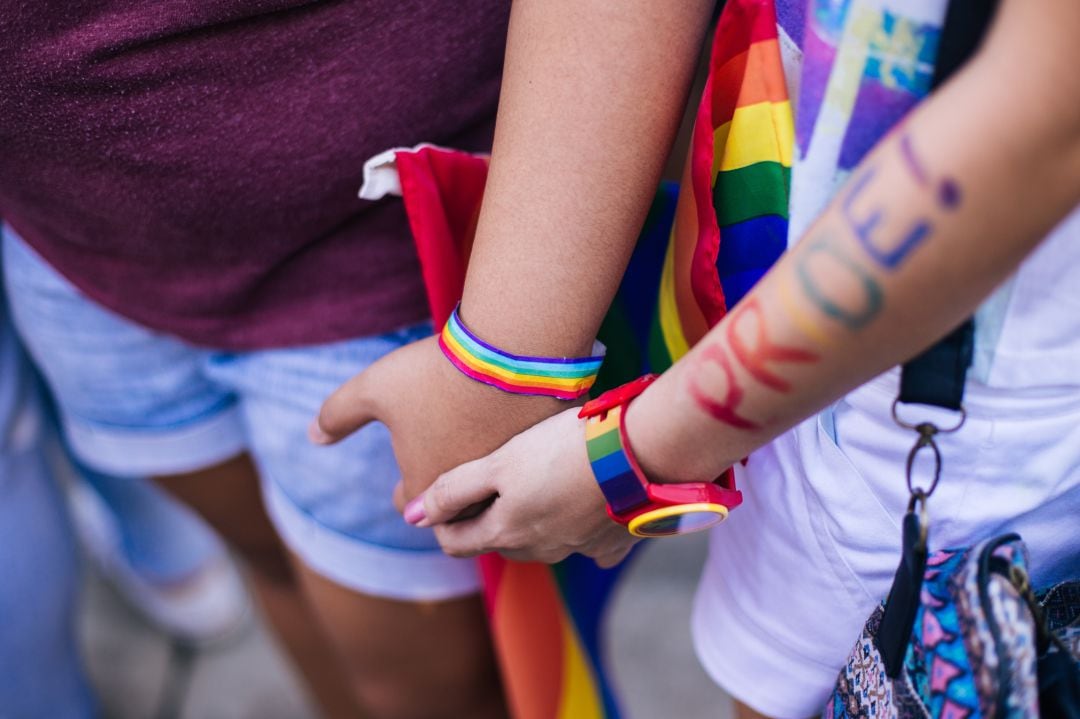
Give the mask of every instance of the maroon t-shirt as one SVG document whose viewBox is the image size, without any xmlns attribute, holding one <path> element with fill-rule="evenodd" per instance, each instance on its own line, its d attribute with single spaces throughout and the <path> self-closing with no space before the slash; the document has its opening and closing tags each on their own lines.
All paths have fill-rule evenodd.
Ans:
<svg viewBox="0 0 1080 719">
<path fill-rule="evenodd" d="M 381 332 L 424 318 L 427 311 L 415 255 L 400 201 L 367 202 L 357 199 L 364 161 L 382 150 L 426 141 L 473 150 L 489 147 L 501 71 L 510 0 L 87 0 L 0 0 L 0 214 L 51 264 L 94 300 L 140 323 L 206 346 L 237 349 L 317 343 Z"/>
</svg>

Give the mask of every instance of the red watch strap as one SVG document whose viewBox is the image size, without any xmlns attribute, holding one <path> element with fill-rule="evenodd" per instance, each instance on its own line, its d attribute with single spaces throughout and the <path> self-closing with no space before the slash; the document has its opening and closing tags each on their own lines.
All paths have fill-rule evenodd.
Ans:
<svg viewBox="0 0 1080 719">
<path fill-rule="evenodd" d="M 612 389 L 589 401 L 583 406 L 579 413 L 579 418 L 586 418 L 600 415 L 617 406 L 625 405 L 642 393 L 660 375 L 652 374 L 647 374 L 623 385 Z"/>
<path fill-rule="evenodd" d="M 627 406 L 658 377 L 652 373 L 616 388 L 587 403 L 579 413 L 579 417 L 586 418 L 586 444 L 593 473 L 605 497 L 609 516 L 618 523 L 627 524 L 638 515 L 659 507 L 702 502 L 720 504 L 730 509 L 742 503 L 741 493 L 735 488 L 733 472 L 729 469 L 713 482 L 697 482 L 664 484 L 651 482 L 641 467 L 628 437 L 625 420 Z"/>
</svg>

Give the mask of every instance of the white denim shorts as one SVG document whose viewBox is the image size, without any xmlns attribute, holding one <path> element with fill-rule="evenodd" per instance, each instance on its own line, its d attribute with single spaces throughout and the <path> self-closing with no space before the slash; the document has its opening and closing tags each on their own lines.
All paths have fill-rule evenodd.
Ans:
<svg viewBox="0 0 1080 719">
<path fill-rule="evenodd" d="M 696 598 L 692 622 L 696 650 L 707 672 L 734 697 L 770 717 L 795 718 L 819 714 L 868 615 L 887 596 L 900 556 L 901 522 L 908 500 L 904 466 L 917 435 L 894 424 L 889 409 L 898 389 L 898 372 L 894 370 L 868 383 L 820 415 L 810 419 L 753 454 L 745 467 L 736 468 L 745 500 L 710 536 L 710 553 Z M 938 437 L 944 463 L 940 483 L 928 502 L 931 550 L 961 547 L 1010 531 L 1019 532 L 1030 551 L 1033 583 L 1041 587 L 1080 573 L 1080 387 L 1063 386 L 1022 392 L 1004 391 L 969 382 L 965 400 L 968 418 L 959 432 Z M 945 428 L 956 419 L 941 409 L 904 408 Z"/>
<path fill-rule="evenodd" d="M 55 271 L 9 229 L 4 228 L 3 257 L 11 313 L 25 343 L 56 396 L 64 431 L 76 456 L 91 469 L 119 476 L 151 476 L 184 473 L 209 467 L 248 451 L 261 472 L 264 501 L 282 538 L 311 568 L 343 586 L 371 595 L 406 600 L 442 600 L 477 592 L 480 579 L 475 561 L 451 558 L 442 553 L 432 532 L 407 525 L 391 503 L 391 492 L 400 477 L 387 428 L 374 423 L 332 448 L 311 445 L 306 430 L 328 394 L 383 355 L 431 333 L 427 324 L 378 336 L 305 347 L 230 353 L 195 347 L 170 336 L 146 329 L 92 302 Z"/>
</svg>

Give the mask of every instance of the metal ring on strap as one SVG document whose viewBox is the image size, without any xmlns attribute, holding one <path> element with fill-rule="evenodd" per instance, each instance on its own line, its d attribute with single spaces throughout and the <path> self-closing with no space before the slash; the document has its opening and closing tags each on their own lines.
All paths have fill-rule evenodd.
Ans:
<svg viewBox="0 0 1080 719">
<path fill-rule="evenodd" d="M 906 476 L 908 489 L 913 498 L 919 495 L 925 501 L 935 490 L 940 478 L 942 466 L 942 457 L 934 438 L 938 431 L 936 427 L 929 423 L 922 423 L 915 428 L 919 433 L 919 437 L 909 453 L 906 464 Z M 933 452 L 934 462 L 933 479 L 927 488 L 915 487 L 913 476 L 914 463 L 918 453 L 928 446 Z"/>
<path fill-rule="evenodd" d="M 901 404 L 899 398 L 893 400 L 891 410 L 892 416 L 895 422 L 901 427 L 918 432 L 921 425 L 930 423 L 919 423 L 915 424 L 909 423 L 900 418 L 898 409 L 898 405 Z M 936 433 L 941 434 L 946 434 L 955 432 L 963 426 L 967 419 L 966 411 L 963 407 L 959 407 L 960 418 L 954 426 L 946 428 L 936 428 Z"/>
</svg>

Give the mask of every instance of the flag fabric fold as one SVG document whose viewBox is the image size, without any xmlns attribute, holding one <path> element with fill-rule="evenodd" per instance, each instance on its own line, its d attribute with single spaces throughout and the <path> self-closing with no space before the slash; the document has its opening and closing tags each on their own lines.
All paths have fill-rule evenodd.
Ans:
<svg viewBox="0 0 1080 719">
<path fill-rule="evenodd" d="M 663 266 L 649 348 L 652 371 L 662 371 L 689 351 L 758 280 L 786 248 L 789 192 L 794 140 L 793 121 L 779 45 L 775 9 L 772 0 L 728 0 L 714 34 L 709 73 L 694 124 L 680 195 Z"/>
</svg>

